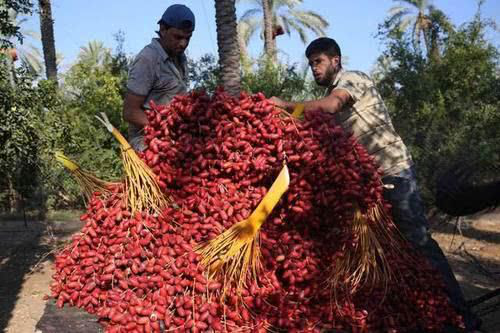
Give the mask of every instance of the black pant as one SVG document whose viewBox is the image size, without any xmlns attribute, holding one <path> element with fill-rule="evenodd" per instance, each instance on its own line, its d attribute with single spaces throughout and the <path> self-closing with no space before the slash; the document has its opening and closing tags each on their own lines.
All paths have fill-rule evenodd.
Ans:
<svg viewBox="0 0 500 333">
<path fill-rule="evenodd" d="M 464 317 L 465 325 L 468 330 L 478 327 L 478 319 L 471 312 L 465 301 L 463 294 L 459 285 L 444 254 L 437 243 L 430 235 L 428 222 L 424 213 L 423 203 L 418 190 L 414 168 L 412 167 L 395 175 L 387 176 L 382 179 L 384 184 L 390 184 L 394 185 L 394 189 L 386 189 L 384 192 L 384 198 L 391 203 L 392 207 L 393 220 L 400 231 L 406 239 L 428 259 L 431 263 L 441 274 L 444 280 L 446 287 L 446 292 L 452 304 L 456 309 L 458 313 Z"/>
</svg>

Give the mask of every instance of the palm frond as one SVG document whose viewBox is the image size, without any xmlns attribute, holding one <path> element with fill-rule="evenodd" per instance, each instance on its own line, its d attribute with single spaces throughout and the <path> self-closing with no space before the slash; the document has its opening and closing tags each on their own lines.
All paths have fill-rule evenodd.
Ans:
<svg viewBox="0 0 500 333">
<path fill-rule="evenodd" d="M 290 25 L 289 18 L 287 16 L 283 16 L 281 17 L 283 25 L 282 26 L 284 30 L 287 35 L 290 35 L 291 31 L 291 27 Z"/>
<path fill-rule="evenodd" d="M 430 5 L 429 8 L 429 16 L 432 22 L 438 25 L 446 32 L 449 33 L 453 31 L 454 31 L 454 27 L 452 23 L 448 17 L 444 12 L 432 5 Z"/>
<path fill-rule="evenodd" d="M 415 1 L 419 10 L 419 12 L 424 13 L 427 8 L 429 7 L 428 0 L 419 0 Z"/>
<path fill-rule="evenodd" d="M 407 16 L 409 17 L 404 17 L 401 21 L 398 27 L 400 31 L 405 31 L 408 27 L 413 25 L 415 24 L 414 19 L 414 17 L 413 17 Z"/>
<path fill-rule="evenodd" d="M 43 69 L 43 58 L 40 51 L 36 46 L 30 44 L 25 47 L 23 47 L 20 53 L 20 58 L 22 63 L 33 73 L 40 75 Z"/>
<path fill-rule="evenodd" d="M 310 11 L 291 10 L 290 13 L 297 21 L 305 27 L 311 30 L 318 35 L 325 35 L 325 30 L 329 25 L 328 21 L 327 21 L 320 15 L 314 12 Z"/>
<path fill-rule="evenodd" d="M 277 11 L 279 8 L 286 7 L 290 9 L 291 9 L 303 3 L 303 1 L 301 0 L 271 0 L 271 7 L 273 11 Z"/>
<path fill-rule="evenodd" d="M 421 4 L 422 0 L 397 0 L 400 4 L 408 4 L 415 7 L 419 8 Z M 423 0 L 424 1 L 426 0 Z"/>
<path fill-rule="evenodd" d="M 78 59 L 83 62 L 86 62 L 92 65 L 102 65 L 107 63 L 111 58 L 111 50 L 104 46 L 103 42 L 94 40 L 89 42 L 87 46 L 83 46 L 80 48 L 80 52 L 78 56 Z"/>
<path fill-rule="evenodd" d="M 407 7 L 399 6 L 393 6 L 395 7 L 391 7 L 388 11 L 389 16 L 399 15 L 399 14 L 403 12 L 408 13 L 410 11 Z"/>
<path fill-rule="evenodd" d="M 266 0 L 270 3 L 273 15 L 272 20 L 274 26 L 281 26 L 286 34 L 290 35 L 293 30 L 296 30 L 302 42 L 306 43 L 308 39 L 307 34 L 305 30 L 309 30 L 315 34 L 315 35 L 322 36 L 326 34 L 325 30 L 329 25 L 328 21 L 319 14 L 313 11 L 307 11 L 296 8 L 303 3 L 303 0 Z M 263 21 L 262 14 L 262 0 L 248 1 L 245 2 L 259 3 L 255 8 L 247 10 L 240 18 L 240 22 L 249 18 L 259 18 L 260 21 Z M 245 31 L 242 26 L 241 30 L 242 38 L 248 35 L 243 35 Z M 264 29 L 261 27 L 261 37 L 262 39 Z M 252 31 L 253 35 L 258 28 Z"/>
<path fill-rule="evenodd" d="M 305 31 L 300 24 L 295 20 L 290 20 L 289 23 L 292 28 L 298 33 L 301 40 L 305 45 L 308 41 L 308 37 Z"/>
<path fill-rule="evenodd" d="M 405 10 L 404 11 L 400 11 L 396 13 L 389 17 L 389 19 L 385 22 L 387 23 L 389 27 L 398 31 L 402 31 L 406 30 L 407 26 L 403 29 L 401 25 L 402 20 L 404 20 L 408 18 L 413 18 L 413 16 L 409 15 L 412 12 Z"/>
<path fill-rule="evenodd" d="M 236 3 L 240 3 L 242 2 L 250 4 L 252 4 L 257 7 L 262 7 L 262 3 L 261 0 L 236 0 Z"/>
<path fill-rule="evenodd" d="M 252 19 L 259 15 L 262 15 L 262 9 L 258 8 L 252 8 L 254 9 L 250 9 L 244 12 L 240 18 L 239 21 L 244 21 L 250 19 Z"/>
<path fill-rule="evenodd" d="M 245 20 L 240 20 L 240 22 L 238 22 L 238 36 L 244 41 L 245 45 L 249 44 L 251 38 L 260 27 L 260 23 L 258 19 L 254 17 L 255 18 L 249 18 Z"/>
</svg>

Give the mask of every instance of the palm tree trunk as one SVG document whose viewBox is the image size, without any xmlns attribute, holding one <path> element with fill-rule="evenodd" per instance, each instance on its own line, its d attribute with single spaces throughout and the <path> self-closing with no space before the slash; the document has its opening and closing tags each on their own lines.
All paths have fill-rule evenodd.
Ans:
<svg viewBox="0 0 500 333">
<path fill-rule="evenodd" d="M 424 42 L 426 50 L 428 57 L 431 53 L 431 47 L 432 49 L 431 42 L 430 33 L 429 28 L 427 28 L 423 30 Z"/>
<path fill-rule="evenodd" d="M 428 54 L 428 59 L 433 61 L 434 62 L 439 63 L 441 58 L 439 47 L 438 32 L 436 27 L 432 26 L 430 30 L 430 48 Z"/>
<path fill-rule="evenodd" d="M 273 38 L 272 41 L 271 46 L 272 44 L 271 49 L 273 50 L 273 54 L 272 58 L 275 63 L 277 62 L 277 47 L 276 38 Z"/>
<path fill-rule="evenodd" d="M 46 72 L 47 79 L 57 82 L 57 75 L 56 54 L 54 36 L 53 26 L 53 22 L 51 10 L 51 4 L 50 0 L 39 0 L 40 18 L 40 23 L 41 35 L 44 57 Z"/>
<path fill-rule="evenodd" d="M 262 0 L 263 11 L 264 25 L 264 49 L 267 56 L 274 61 L 276 56 L 275 46 L 273 38 L 273 24 L 272 19 L 273 17 L 271 9 L 270 0 Z"/>
<path fill-rule="evenodd" d="M 237 97 L 239 96 L 241 84 L 240 63 L 240 53 L 238 44 L 236 16 L 235 0 L 215 0 L 216 22 L 219 59 L 219 65 L 221 69 L 221 74 L 222 84 L 225 90 L 231 95 Z"/>
</svg>

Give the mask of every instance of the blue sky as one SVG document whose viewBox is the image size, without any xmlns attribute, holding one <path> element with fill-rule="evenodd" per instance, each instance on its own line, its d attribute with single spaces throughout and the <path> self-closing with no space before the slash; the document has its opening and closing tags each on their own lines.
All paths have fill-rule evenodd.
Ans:
<svg viewBox="0 0 500 333">
<path fill-rule="evenodd" d="M 172 3 L 183 3 L 192 9 L 197 19 L 196 28 L 189 47 L 189 56 L 195 59 L 206 53 L 217 54 L 214 0 L 185 0 L 171 1 L 149 0 L 52 0 L 53 17 L 55 21 L 55 38 L 57 51 L 65 56 L 61 70 L 67 69 L 76 58 L 81 47 L 93 40 L 102 41 L 107 47 L 114 48 L 116 44 L 112 35 L 121 30 L 126 34 L 124 47 L 127 54 L 134 55 L 155 36 L 156 24 L 165 9 Z M 327 36 L 335 38 L 341 46 L 343 54 L 348 57 L 348 68 L 369 71 L 383 49 L 383 45 L 375 36 L 378 24 L 382 22 L 387 15 L 387 10 L 399 2 L 391 0 L 304 0 L 301 9 L 315 10 L 329 21 L 330 26 L 327 30 Z M 477 0 L 430 0 L 434 5 L 445 12 L 456 26 L 471 19 L 476 11 Z M 303 53 L 305 46 L 301 43 L 297 34 L 279 37 L 278 44 L 281 59 L 290 63 L 304 63 Z M 500 25 L 500 0 L 487 0 L 482 9 L 483 17 L 495 19 Z M 256 55 L 262 50 L 263 43 L 257 35 L 251 42 L 250 53 Z M 27 22 L 26 29 L 39 31 L 38 15 L 34 15 Z M 500 32 L 492 32 L 489 36 L 494 45 L 500 46 Z M 251 2 L 242 0 L 237 6 L 238 16 L 248 7 Z"/>
</svg>

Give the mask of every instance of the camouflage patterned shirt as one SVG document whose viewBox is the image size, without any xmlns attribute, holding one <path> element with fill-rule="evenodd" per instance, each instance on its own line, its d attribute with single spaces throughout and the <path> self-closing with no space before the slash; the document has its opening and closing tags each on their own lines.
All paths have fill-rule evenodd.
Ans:
<svg viewBox="0 0 500 333">
<path fill-rule="evenodd" d="M 335 90 L 344 90 L 348 92 L 351 97 L 353 102 L 334 114 L 336 122 L 340 125 L 347 131 L 352 132 L 354 136 L 367 150 L 369 154 L 373 156 L 383 172 L 384 176 L 393 175 L 411 167 L 413 163 L 410 153 L 400 137 L 396 132 L 391 121 L 388 110 L 376 88 L 374 83 L 370 77 L 364 73 L 359 71 L 350 71 L 340 70 L 329 89 L 328 93 Z"/>
</svg>

